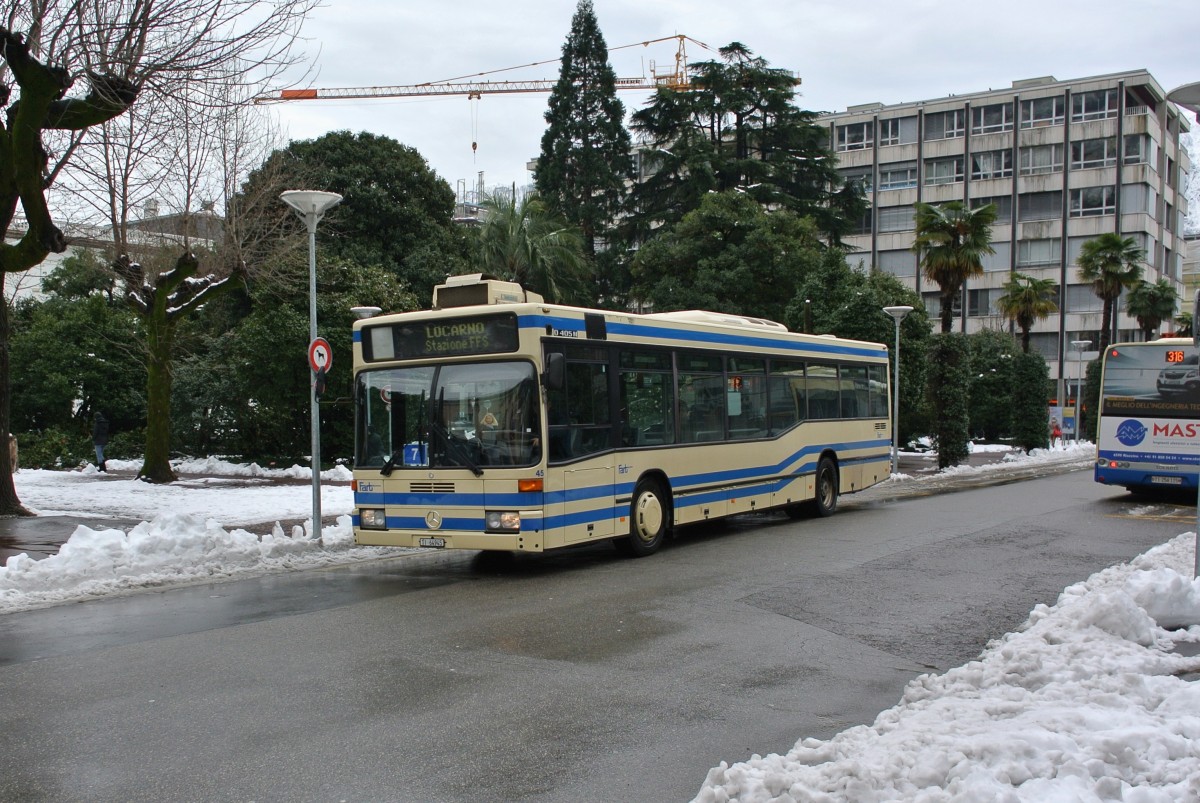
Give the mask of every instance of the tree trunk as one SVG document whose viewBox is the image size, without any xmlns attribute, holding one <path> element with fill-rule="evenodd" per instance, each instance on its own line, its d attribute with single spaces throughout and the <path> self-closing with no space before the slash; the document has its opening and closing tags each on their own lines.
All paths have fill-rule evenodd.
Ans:
<svg viewBox="0 0 1200 803">
<path fill-rule="evenodd" d="M 10 325 L 8 304 L 0 292 L 0 439 L 6 439 L 10 429 L 10 356 L 9 345 Z M 8 443 L 4 440 L 0 445 L 0 516 L 29 516 L 34 515 L 22 505 L 17 496 L 13 479 L 13 472 L 17 467 L 10 465 Z M 0 291 L 3 289 L 7 274 L 0 271 Z"/>
<path fill-rule="evenodd" d="M 1114 304 L 1112 300 L 1105 298 L 1103 301 L 1101 326 L 1099 348 L 1100 353 L 1103 354 L 1111 343 L 1112 320 Z"/>
<path fill-rule="evenodd" d="M 154 309 L 147 319 L 147 425 L 144 463 L 139 473 L 140 477 L 153 483 L 169 483 L 178 479 L 170 464 L 170 402 L 172 383 L 171 361 L 174 325 L 166 319 L 165 310 Z"/>
<path fill-rule="evenodd" d="M 953 291 L 948 293 L 944 292 L 941 297 L 941 308 L 940 312 L 941 324 L 941 330 L 943 334 L 949 334 L 952 330 L 953 304 L 955 293 Z"/>
</svg>

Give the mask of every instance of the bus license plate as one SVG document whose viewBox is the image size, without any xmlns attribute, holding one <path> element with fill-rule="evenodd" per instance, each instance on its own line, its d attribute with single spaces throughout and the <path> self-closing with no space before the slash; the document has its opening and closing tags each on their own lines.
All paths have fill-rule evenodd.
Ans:
<svg viewBox="0 0 1200 803">
<path fill-rule="evenodd" d="M 1149 481 L 1153 484 L 1182 485 L 1182 478 L 1174 476 L 1152 476 Z"/>
<path fill-rule="evenodd" d="M 438 548 L 445 548 L 446 542 L 444 538 L 425 537 L 419 539 L 419 546 L 423 547 Z"/>
</svg>

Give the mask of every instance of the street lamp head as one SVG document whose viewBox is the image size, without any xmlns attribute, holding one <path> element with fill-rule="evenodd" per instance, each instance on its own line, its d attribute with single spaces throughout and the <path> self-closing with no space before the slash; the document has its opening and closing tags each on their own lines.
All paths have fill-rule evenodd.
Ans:
<svg viewBox="0 0 1200 803">
<path fill-rule="evenodd" d="M 304 220 L 310 231 L 315 231 L 316 224 L 321 220 L 325 212 L 340 202 L 344 198 L 338 193 L 314 190 L 290 190 L 281 193 L 280 198 L 295 210 L 301 219 Z"/>
<path fill-rule="evenodd" d="M 1167 94 L 1167 100 L 1173 102 L 1194 113 L 1200 114 L 1200 82 L 1195 82 L 1178 87 Z"/>
<path fill-rule="evenodd" d="M 1072 340 L 1071 343 L 1072 347 L 1081 352 L 1087 349 L 1091 345 L 1092 341 L 1088 340 Z"/>
<path fill-rule="evenodd" d="M 884 312 L 895 319 L 898 324 L 903 319 L 913 310 L 913 306 L 903 305 L 899 305 L 895 306 L 888 306 L 883 308 Z"/>
<path fill-rule="evenodd" d="M 355 306 L 350 308 L 352 313 L 359 319 L 366 319 L 378 314 L 381 312 L 381 308 L 377 306 Z"/>
</svg>

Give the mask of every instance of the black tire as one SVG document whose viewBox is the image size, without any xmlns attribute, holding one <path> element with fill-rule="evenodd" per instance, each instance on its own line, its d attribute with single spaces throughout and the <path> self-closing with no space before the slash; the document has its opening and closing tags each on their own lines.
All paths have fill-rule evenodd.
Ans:
<svg viewBox="0 0 1200 803">
<path fill-rule="evenodd" d="M 838 498 L 838 473 L 834 461 L 828 457 L 822 457 L 818 464 L 815 488 L 815 497 L 812 503 L 812 509 L 818 517 L 827 517 L 833 515 L 836 510 Z"/>
<path fill-rule="evenodd" d="M 669 498 L 660 483 L 654 480 L 642 479 L 635 488 L 630 509 L 630 535 L 613 540 L 615 545 L 622 553 L 632 556 L 643 557 L 655 553 L 662 545 L 671 527 L 671 507 Z"/>
</svg>

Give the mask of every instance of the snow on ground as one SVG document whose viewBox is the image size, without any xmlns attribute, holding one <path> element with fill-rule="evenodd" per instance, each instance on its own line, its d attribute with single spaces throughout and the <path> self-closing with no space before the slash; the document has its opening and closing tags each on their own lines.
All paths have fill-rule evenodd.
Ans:
<svg viewBox="0 0 1200 803">
<path fill-rule="evenodd" d="M 826 741 L 803 737 L 787 755 L 756 756 L 731 766 L 724 762 L 710 771 L 693 803 L 798 803 L 910 801 L 918 802 L 1085 803 L 1096 801 L 1163 803 L 1200 800 L 1200 657 L 1186 657 L 1200 649 L 1200 582 L 1192 578 L 1195 533 L 1185 533 L 1129 562 L 1103 571 L 1065 590 L 1053 606 L 1038 605 L 1021 629 L 989 644 L 979 659 L 940 675 L 924 674 L 909 683 L 897 705 L 881 713 L 872 725 L 853 727 Z"/>
<path fill-rule="evenodd" d="M 92 464 L 76 471 L 21 470 L 13 477 L 22 502 L 41 515 L 85 515 L 142 521 L 130 529 L 95 529 L 79 525 L 56 554 L 39 561 L 22 554 L 9 558 L 0 571 L 0 614 L 154 588 L 306 569 L 394 556 L 406 550 L 354 546 L 349 514 L 353 505 L 349 471 L 342 466 L 322 473 L 322 516 L 336 517 L 336 524 L 324 526 L 319 540 L 311 538 L 312 486 L 310 468 L 269 469 L 211 459 L 171 461 L 177 473 L 206 475 L 160 486 L 133 479 L 133 474 L 141 462 L 108 460 L 109 473 L 99 472 Z M 279 521 L 305 521 L 304 527 L 293 525 L 288 533 Z"/>
<path fill-rule="evenodd" d="M 1126 564 L 1104 570 L 1064 591 L 1054 606 L 1038 605 L 1022 628 L 990 644 L 979 659 L 940 675 L 923 675 L 910 682 L 897 706 L 880 714 L 872 725 L 853 727 L 825 741 L 803 737 L 786 756 L 774 754 L 712 769 L 694 800 L 700 802 L 844 803 L 980 801 L 1011 803 L 1118 801 L 1149 803 L 1200 799 L 1200 657 L 1187 657 L 1200 651 L 1200 582 L 1192 578 L 1195 533 L 1185 533 Z M 298 525 L 289 534 L 276 522 L 257 534 L 236 525 L 247 522 L 299 520 L 311 511 L 311 485 L 284 481 L 310 478 L 308 468 L 277 470 L 212 461 L 175 463 L 177 470 L 207 476 L 160 487 L 95 471 L 20 471 L 15 478 L 19 496 L 39 512 L 144 519 L 130 530 L 77 528 L 58 554 L 39 561 L 18 554 L 0 568 L 0 614 L 173 584 L 194 583 L 395 556 L 400 550 L 354 547 L 349 520 L 352 499 L 344 468 L 324 473 L 322 510 L 339 517 L 314 540 Z M 1069 445 L 979 466 L 949 469 L 954 473 L 989 472 L 1040 463 L 1088 463 L 1094 453 L 1090 444 Z M 890 483 L 935 481 L 947 471 L 913 477 L 894 473 Z M 138 468 L 109 460 L 115 470 Z"/>
</svg>

